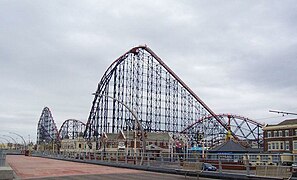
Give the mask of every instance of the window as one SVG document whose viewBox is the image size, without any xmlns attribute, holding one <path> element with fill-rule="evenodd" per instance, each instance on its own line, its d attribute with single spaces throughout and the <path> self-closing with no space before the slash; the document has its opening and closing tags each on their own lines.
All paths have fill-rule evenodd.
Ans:
<svg viewBox="0 0 297 180">
<path fill-rule="evenodd" d="M 295 129 L 295 137 L 297 134 L 297 129 Z"/>
<path fill-rule="evenodd" d="M 290 150 L 290 148 L 289 141 L 286 141 L 285 144 L 285 150 Z"/>
<path fill-rule="evenodd" d="M 295 141 L 294 140 L 293 145 L 294 150 L 297 150 L 297 141 Z"/>
<path fill-rule="evenodd" d="M 277 141 L 275 144 L 275 149 L 279 149 L 279 143 Z"/>
<path fill-rule="evenodd" d="M 275 143 L 272 143 L 272 149 L 275 149 Z"/>
<path fill-rule="evenodd" d="M 294 155 L 294 161 L 296 164 L 297 160 L 297 155 Z"/>
<path fill-rule="evenodd" d="M 261 161 L 268 161 L 268 155 L 260 155 Z"/>
<path fill-rule="evenodd" d="M 280 149 L 283 150 L 284 148 L 284 143 L 282 142 L 280 142 Z"/>
<path fill-rule="evenodd" d="M 79 144 L 79 148 L 81 148 L 81 144 Z"/>
<path fill-rule="evenodd" d="M 288 137 L 289 135 L 289 130 L 285 130 L 285 136 Z"/>
<path fill-rule="evenodd" d="M 268 143 L 268 150 L 272 149 L 271 148 L 271 143 Z"/>
<path fill-rule="evenodd" d="M 280 160 L 279 155 L 272 155 L 272 161 L 275 162 L 279 162 Z"/>
<path fill-rule="evenodd" d="M 267 131 L 267 137 L 271 137 L 271 131 Z"/>
<path fill-rule="evenodd" d="M 274 131 L 274 137 L 278 137 L 278 131 Z"/>
<path fill-rule="evenodd" d="M 252 161 L 257 161 L 257 155 L 249 155 L 249 160 Z"/>
<path fill-rule="evenodd" d="M 278 136 L 281 137 L 283 136 L 283 131 L 278 131 Z"/>
</svg>

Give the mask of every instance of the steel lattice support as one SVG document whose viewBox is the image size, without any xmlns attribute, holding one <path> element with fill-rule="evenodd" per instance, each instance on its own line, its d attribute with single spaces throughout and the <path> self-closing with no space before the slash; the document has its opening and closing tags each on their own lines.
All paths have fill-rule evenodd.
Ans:
<svg viewBox="0 0 297 180">
<path fill-rule="evenodd" d="M 73 119 L 69 119 L 65 121 L 64 121 L 61 127 L 60 126 L 59 135 L 59 140 L 66 139 L 75 139 L 79 137 L 82 137 L 85 130 L 86 124 L 78 120 Z"/>
<path fill-rule="evenodd" d="M 51 113 L 50 109 L 47 107 L 45 107 L 42 112 L 38 123 L 37 132 L 37 144 L 45 143 L 49 143 L 57 140 L 58 138 L 58 133 L 57 128 Z"/>
<path fill-rule="evenodd" d="M 128 130 L 134 129 L 134 120 L 130 112 L 119 103 L 111 99 L 107 98 L 107 95 L 112 97 L 124 103 L 136 112 L 137 116 L 141 123 L 145 131 L 154 132 L 158 131 L 175 132 L 180 132 L 186 127 L 193 123 L 195 119 L 199 119 L 206 116 L 213 116 L 223 129 L 227 128 L 224 122 L 219 118 L 215 114 L 183 81 L 150 49 L 145 46 L 139 46 L 132 49 L 114 61 L 105 73 L 98 85 L 93 102 L 84 136 L 89 139 L 93 137 L 97 137 L 104 132 L 118 132 L 119 129 Z M 99 96 L 103 94 L 106 96 Z"/>
<path fill-rule="evenodd" d="M 253 145 L 262 146 L 263 133 L 262 128 L 264 125 L 253 120 L 241 116 L 235 115 L 225 114 L 217 115 L 226 126 L 230 126 L 230 131 L 238 137 L 238 140 L 244 142 L 249 145 Z M 207 146 L 211 147 L 221 143 L 221 142 L 225 140 L 226 134 L 228 130 L 227 130 L 220 125 L 213 116 L 206 116 L 201 118 L 183 130 L 182 132 L 188 134 L 191 141 L 193 142 L 197 141 L 197 135 L 203 135 L 203 139 L 207 142 Z"/>
</svg>

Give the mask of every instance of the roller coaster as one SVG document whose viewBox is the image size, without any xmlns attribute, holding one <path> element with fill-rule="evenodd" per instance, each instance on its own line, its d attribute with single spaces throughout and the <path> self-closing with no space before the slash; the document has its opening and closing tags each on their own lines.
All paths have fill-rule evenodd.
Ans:
<svg viewBox="0 0 297 180">
<path fill-rule="evenodd" d="M 65 138 L 74 138 L 81 134 L 87 140 L 100 138 L 103 133 L 117 133 L 121 130 L 131 130 L 139 129 L 131 112 L 132 110 L 141 124 L 141 129 L 147 132 L 161 132 L 182 133 L 188 135 L 190 141 L 197 141 L 197 134 L 202 134 L 204 139 L 208 141 L 211 145 L 217 144 L 229 132 L 237 140 L 253 143 L 262 144 L 263 135 L 262 128 L 264 125 L 253 120 L 240 116 L 228 114 L 217 114 L 210 109 L 189 86 L 180 79 L 151 49 L 146 46 L 139 46 L 133 48 L 115 60 L 107 69 L 98 84 L 97 90 L 95 91 L 91 109 L 86 123 L 75 120 L 66 120 L 58 132 L 50 111 L 47 107 L 43 110 L 38 124 L 37 135 L 37 143 L 54 140 L 58 141 Z"/>
</svg>

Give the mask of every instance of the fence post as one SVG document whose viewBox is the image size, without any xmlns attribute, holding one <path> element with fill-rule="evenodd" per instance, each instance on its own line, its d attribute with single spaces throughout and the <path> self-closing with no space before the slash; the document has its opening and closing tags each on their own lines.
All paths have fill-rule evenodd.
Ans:
<svg viewBox="0 0 297 180">
<path fill-rule="evenodd" d="M 222 173 L 222 164 L 220 156 L 219 159 L 219 173 Z"/>
<path fill-rule="evenodd" d="M 247 175 L 250 175 L 250 169 L 249 158 L 247 154 L 246 157 L 246 167 Z"/>
<path fill-rule="evenodd" d="M 125 162 L 127 165 L 128 162 L 127 157 L 128 153 L 127 155 L 127 150 L 125 150 Z"/>
<path fill-rule="evenodd" d="M 146 156 L 147 156 L 147 166 L 150 166 L 150 154 L 148 152 Z"/>
<path fill-rule="evenodd" d="M 247 175 L 250 175 L 250 164 L 248 162 L 246 165 Z"/>
<path fill-rule="evenodd" d="M 267 176 L 268 167 L 269 166 L 265 165 L 265 176 Z"/>
</svg>

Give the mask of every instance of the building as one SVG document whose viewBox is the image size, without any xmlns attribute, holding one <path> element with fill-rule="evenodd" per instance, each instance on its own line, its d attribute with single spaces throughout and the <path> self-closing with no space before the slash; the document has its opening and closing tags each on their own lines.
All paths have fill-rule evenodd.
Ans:
<svg viewBox="0 0 297 180">
<path fill-rule="evenodd" d="M 141 133 L 139 132 L 135 133 L 134 131 L 119 131 L 119 133 L 105 133 L 101 136 L 100 143 L 99 148 L 100 146 L 99 152 L 114 152 L 121 151 L 125 152 L 129 155 L 133 155 L 135 150 L 136 155 L 137 154 L 143 149 L 142 148 Z M 170 133 L 162 132 L 145 132 L 146 150 L 146 152 L 150 152 L 152 154 L 168 153 L 172 153 L 175 142 Z"/>
<path fill-rule="evenodd" d="M 219 159 L 223 162 L 233 162 L 237 163 L 239 162 L 243 163 L 244 156 L 245 156 L 248 154 L 258 154 L 262 152 L 264 150 L 260 148 L 254 148 L 246 147 L 236 140 L 230 139 L 223 143 L 209 150 L 207 155 L 208 159 L 219 160 Z"/>
<path fill-rule="evenodd" d="M 288 120 L 282 121 L 282 122 L 276 125 L 268 125 L 263 128 L 264 134 L 264 151 L 268 152 L 287 153 L 292 153 L 297 154 L 297 119 L 290 119 Z"/>
<path fill-rule="evenodd" d="M 128 156 L 134 157 L 135 155 L 139 156 L 142 151 L 142 146 L 141 133 L 133 131 L 120 131 L 117 133 L 103 133 L 97 141 L 87 142 L 83 137 L 79 137 L 74 139 L 68 139 L 66 138 L 61 141 L 60 153 L 69 156 L 77 157 L 79 153 L 80 154 L 97 154 L 97 156 L 103 156 L 107 155 L 112 158 L 117 156 L 121 157 Z M 145 132 L 146 149 L 146 153 L 151 156 L 160 156 L 161 154 L 165 156 L 170 156 L 174 153 L 175 143 L 172 133 L 164 132 Z M 187 143 L 183 142 L 182 136 L 178 136 L 183 145 Z"/>
<path fill-rule="evenodd" d="M 96 143 L 95 141 L 91 142 L 87 142 L 83 137 L 77 137 L 79 138 L 71 139 L 67 139 L 67 138 L 62 140 L 61 142 L 60 153 L 63 154 L 67 154 L 71 156 L 77 156 L 77 154 L 86 153 L 92 153 L 96 151 Z"/>
<path fill-rule="evenodd" d="M 264 144 L 264 151 L 268 153 L 277 154 L 283 154 L 283 161 L 292 162 L 297 162 L 297 119 L 290 119 L 282 121 L 278 124 L 274 125 L 268 125 L 263 128 Z"/>
</svg>

